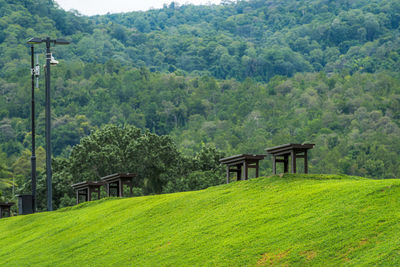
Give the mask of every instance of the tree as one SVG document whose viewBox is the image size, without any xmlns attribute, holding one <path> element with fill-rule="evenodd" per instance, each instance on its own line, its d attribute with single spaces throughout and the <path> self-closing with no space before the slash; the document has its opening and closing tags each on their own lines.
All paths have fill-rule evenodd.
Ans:
<svg viewBox="0 0 400 267">
<path fill-rule="evenodd" d="M 12 171 L 15 178 L 16 185 L 18 186 L 18 191 L 21 193 L 29 193 L 31 186 L 31 150 L 25 149 L 12 165 Z M 35 152 L 36 156 L 36 160 L 37 172 L 39 174 L 45 172 L 45 151 L 43 147 L 38 147 Z"/>
<path fill-rule="evenodd" d="M 13 185 L 12 178 L 12 173 L 7 165 L 5 161 L 6 157 L 5 153 L 0 153 L 0 195 L 3 190 L 12 186 Z"/>
<path fill-rule="evenodd" d="M 222 158 L 224 158 L 225 154 L 214 146 L 212 145 L 207 145 L 203 143 L 201 149 L 195 156 L 193 160 L 194 164 L 194 170 L 205 171 L 214 171 L 219 173 L 223 172 L 223 169 L 219 161 Z"/>
<path fill-rule="evenodd" d="M 73 182 L 78 182 L 86 180 L 98 180 L 102 177 L 115 173 L 134 173 L 138 175 L 135 181 L 135 187 L 142 187 L 146 193 L 161 193 L 162 187 L 166 184 L 168 180 L 178 175 L 181 170 L 182 158 L 171 138 L 167 136 L 159 136 L 132 126 L 119 127 L 112 125 L 107 125 L 88 136 L 81 139 L 81 142 L 73 148 L 69 159 L 70 165 L 70 172 Z"/>
<path fill-rule="evenodd" d="M 169 193 L 173 192 L 177 192 L 203 189 L 224 183 L 225 180 L 224 175 L 224 169 L 219 160 L 224 157 L 225 154 L 219 150 L 214 147 L 216 146 L 202 144 L 201 150 L 194 156 L 194 158 L 188 161 L 189 165 L 187 165 L 187 172 L 186 174 L 175 179 L 170 179 L 163 189 L 163 192 Z"/>
<path fill-rule="evenodd" d="M 71 165 L 71 172 L 74 182 L 78 182 L 86 180 L 97 180 L 100 178 L 113 173 L 134 172 L 134 170 L 130 169 L 131 159 L 128 159 L 128 154 L 129 144 L 141 136 L 141 130 L 134 127 L 124 127 L 124 128 L 111 125 L 107 125 L 102 128 L 91 133 L 92 134 L 81 139 L 79 144 L 73 147 L 69 160 Z"/>
</svg>

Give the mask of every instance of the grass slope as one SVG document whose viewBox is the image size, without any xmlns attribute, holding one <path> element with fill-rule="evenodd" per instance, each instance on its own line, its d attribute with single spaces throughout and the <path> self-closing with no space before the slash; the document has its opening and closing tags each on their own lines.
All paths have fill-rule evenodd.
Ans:
<svg viewBox="0 0 400 267">
<path fill-rule="evenodd" d="M 400 180 L 370 180 L 356 177 L 319 175 L 284 175 L 237 182 L 200 191 L 121 199 L 106 199 L 56 211 L 4 219 L 0 220 L 0 264 L 10 266 L 35 265 L 116 265 L 176 266 L 185 265 L 249 266 L 282 264 L 299 265 L 376 265 L 400 266 Z"/>
</svg>

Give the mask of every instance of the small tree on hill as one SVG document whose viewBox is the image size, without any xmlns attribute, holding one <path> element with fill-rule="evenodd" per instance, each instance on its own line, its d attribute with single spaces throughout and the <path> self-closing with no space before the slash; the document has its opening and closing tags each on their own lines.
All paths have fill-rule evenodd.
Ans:
<svg viewBox="0 0 400 267">
<path fill-rule="evenodd" d="M 132 126 L 120 127 L 112 125 L 108 125 L 94 132 L 90 135 L 81 139 L 81 142 L 73 148 L 69 161 L 70 165 L 70 171 L 74 182 L 89 180 L 99 180 L 100 178 L 113 173 L 119 173 L 128 172 L 137 174 L 137 177 L 135 186 L 143 188 L 146 193 L 161 193 L 162 187 L 171 179 L 175 176 L 179 175 L 181 170 L 180 166 L 183 160 L 171 138 L 167 136 L 159 136 Z"/>
<path fill-rule="evenodd" d="M 168 193 L 175 192 L 185 191 L 196 190 L 204 189 L 208 187 L 218 185 L 224 183 L 225 179 L 223 173 L 224 173 L 224 169 L 220 163 L 219 160 L 224 157 L 224 153 L 218 150 L 215 146 L 202 144 L 201 150 L 195 155 L 193 159 L 188 160 L 190 167 L 189 166 L 190 171 L 181 176 L 174 179 L 169 180 L 165 187 L 164 187 L 163 191 Z"/>
</svg>

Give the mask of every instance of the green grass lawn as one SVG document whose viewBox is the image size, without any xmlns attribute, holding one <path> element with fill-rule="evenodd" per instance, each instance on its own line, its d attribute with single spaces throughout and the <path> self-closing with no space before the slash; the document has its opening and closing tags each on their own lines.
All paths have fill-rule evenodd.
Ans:
<svg viewBox="0 0 400 267">
<path fill-rule="evenodd" d="M 285 175 L 242 181 L 198 191 L 161 195 L 120 199 L 105 199 L 55 211 L 15 217 L 0 220 L 0 265 L 19 266 L 29 265 L 50 266 L 66 265 L 73 266 L 92 265 L 187 266 L 232 266 L 311 265 L 318 266 L 357 265 L 400 266 L 400 180 L 371 180 L 355 177 L 332 175 Z"/>
</svg>

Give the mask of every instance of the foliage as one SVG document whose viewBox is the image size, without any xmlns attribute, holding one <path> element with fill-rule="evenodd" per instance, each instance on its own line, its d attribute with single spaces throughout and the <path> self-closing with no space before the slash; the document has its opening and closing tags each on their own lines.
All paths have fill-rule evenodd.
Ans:
<svg viewBox="0 0 400 267">
<path fill-rule="evenodd" d="M 31 175 L 31 151 L 26 149 L 22 152 L 20 157 L 16 159 L 12 166 L 13 174 L 15 175 L 16 183 L 20 188 L 25 188 L 18 193 L 26 193 L 30 192 L 30 187 L 31 183 L 30 179 Z M 36 160 L 36 167 L 37 173 L 41 173 L 45 172 L 45 150 L 41 147 L 35 150 Z"/>
<path fill-rule="evenodd" d="M 6 188 L 10 187 L 14 184 L 12 180 L 12 172 L 11 172 L 9 167 L 7 166 L 5 162 L 5 158 L 6 158 L 4 153 L 0 153 L 0 190 L 3 190 Z M 2 196 L 0 191 L 0 197 Z"/>
<path fill-rule="evenodd" d="M 193 161 L 194 168 L 193 169 L 202 171 L 206 171 L 223 172 L 222 167 L 220 163 L 219 162 L 220 159 L 225 157 L 225 154 L 217 149 L 215 146 L 202 144 L 201 150 L 195 154 Z"/>
<path fill-rule="evenodd" d="M 192 159 L 183 156 L 177 149 L 171 138 L 167 136 L 159 136 L 132 126 L 119 127 L 112 125 L 107 125 L 83 138 L 80 143 L 72 148 L 71 155 L 67 158 L 58 157 L 53 160 L 53 205 L 56 209 L 61 207 L 70 206 L 75 203 L 75 193 L 71 186 L 72 184 L 84 181 L 95 181 L 105 176 L 115 173 L 135 173 L 134 186 L 134 195 L 139 195 L 166 192 L 173 192 L 181 190 L 201 189 L 222 183 L 221 176 L 221 167 L 218 160 L 223 154 L 214 147 L 204 145 L 200 152 Z M 30 151 L 25 150 L 13 165 L 13 172 L 16 176 L 17 193 L 30 193 L 31 188 L 30 171 Z M 38 210 L 46 210 L 46 179 L 44 166 L 45 152 L 40 146 L 36 153 L 37 157 L 37 204 Z M 203 178 L 195 182 L 190 181 L 195 176 L 190 173 L 194 171 L 207 171 L 200 174 Z M 176 180 L 176 177 L 183 177 L 184 181 Z M 14 197 L 8 194 L 10 198 Z"/>
<path fill-rule="evenodd" d="M 28 50 L 23 48 L 24 41 L 34 35 L 48 35 L 68 37 L 72 42 L 70 46 L 55 48 L 60 57 L 80 61 L 106 64 L 111 59 L 122 65 L 141 67 L 146 66 L 153 71 L 171 72 L 179 70 L 189 74 L 208 74 L 221 79 L 235 78 L 241 80 L 251 77 L 260 81 L 267 81 L 276 75 L 292 76 L 298 72 L 313 71 L 338 72 L 366 72 L 370 73 L 382 70 L 398 71 L 400 57 L 398 32 L 400 23 L 400 7 L 396 0 L 372 1 L 357 0 L 353 1 L 297 1 L 293 0 L 283 1 L 274 0 L 230 1 L 218 6 L 175 5 L 143 12 L 131 12 L 101 16 L 85 17 L 75 12 L 66 12 L 58 8 L 54 1 L 28 1 L 18 2 L 1 0 L 2 15 L 0 25 L 3 32 L 0 38 L 0 48 L 4 55 L 0 60 L 0 77 L 6 77 L 9 82 L 13 82 L 15 73 L 22 74 L 24 69 L 16 65 L 21 61 L 28 64 L 27 56 Z"/>
<path fill-rule="evenodd" d="M 360 265 L 394 266 L 400 264 L 398 249 L 400 242 L 399 210 L 400 180 L 374 180 L 334 175 L 286 175 L 242 181 L 198 191 L 121 199 L 104 199 L 52 212 L 2 219 L 0 223 L 0 261 L 8 266 L 25 265 L 105 265 L 131 265 L 152 266 L 167 265 L 171 266 L 194 265 L 242 266 L 269 265 L 313 265 L 317 266 Z"/>
<path fill-rule="evenodd" d="M 160 193 L 163 185 L 170 179 L 179 173 L 181 162 L 180 155 L 176 149 L 174 144 L 168 136 L 159 136 L 132 126 L 120 127 L 108 125 L 101 129 L 82 139 L 80 143 L 72 149 L 71 155 L 69 159 L 70 165 L 69 164 L 70 173 L 75 182 L 86 180 L 97 180 L 105 176 L 115 173 L 133 173 L 137 174 L 135 181 L 137 187 L 143 187 L 149 192 Z"/>
<path fill-rule="evenodd" d="M 142 153 L 173 143 L 166 136 L 163 142 L 150 134 L 169 135 L 177 146 L 171 153 L 182 153 L 169 168 L 157 162 L 152 174 L 143 175 L 136 185 L 148 192 L 161 192 L 168 184 L 173 192 L 183 187 L 170 181 L 173 173 L 176 179 L 189 182 L 195 178 L 190 171 L 207 172 L 212 165 L 197 166 L 192 159 L 202 148 L 202 144 L 212 145 L 227 155 L 242 153 L 264 153 L 265 148 L 288 142 L 309 142 L 317 143 L 310 156 L 310 171 L 316 173 L 343 173 L 378 178 L 398 177 L 400 173 L 399 157 L 400 149 L 399 44 L 400 6 L 395 0 L 353 1 L 268 1 L 262 0 L 240 1 L 224 1 L 221 5 L 201 6 L 170 4 L 158 10 L 89 17 L 59 9 L 54 1 L 0 1 L 0 149 L 7 157 L 0 161 L 16 180 L 17 192 L 29 191 L 29 150 L 31 145 L 29 48 L 24 43 L 30 37 L 62 37 L 71 41 L 71 45 L 51 47 L 60 64 L 52 69 L 52 149 L 55 161 L 65 166 L 55 171 L 57 202 L 73 203 L 73 194 L 61 185 L 84 179 L 97 179 L 106 172 L 145 168 L 126 161 L 126 156 L 115 155 L 116 162 L 105 161 L 114 169 L 101 166 L 102 160 L 112 160 L 104 156 L 93 159 L 90 168 L 72 174 L 68 171 L 71 152 L 81 139 L 107 124 L 136 126 L 146 135 L 133 149 Z M 44 83 L 42 74 L 36 94 L 37 147 L 44 147 Z M 271 174 L 271 164 L 268 160 L 261 162 L 261 173 Z M 35 45 L 41 66 L 44 60 L 44 45 Z M 120 144 L 110 143 L 107 149 L 129 149 Z M 40 169 L 38 176 L 44 184 L 38 185 L 45 195 L 44 177 Z M 10 189 L 2 189 L 2 195 L 13 198 Z M 204 188 L 195 185 L 184 190 Z M 167 155 L 161 162 L 172 162 Z"/>
<path fill-rule="evenodd" d="M 187 170 L 185 175 L 174 179 L 170 179 L 163 189 L 163 191 L 168 193 L 177 192 L 197 190 L 208 188 L 208 187 L 217 185 L 225 183 L 224 174 L 224 168 L 219 162 L 220 159 L 224 157 L 224 153 L 216 149 L 215 146 L 207 145 L 203 145 L 201 149 L 194 157 L 191 161 L 190 166 L 186 166 Z"/>
</svg>

